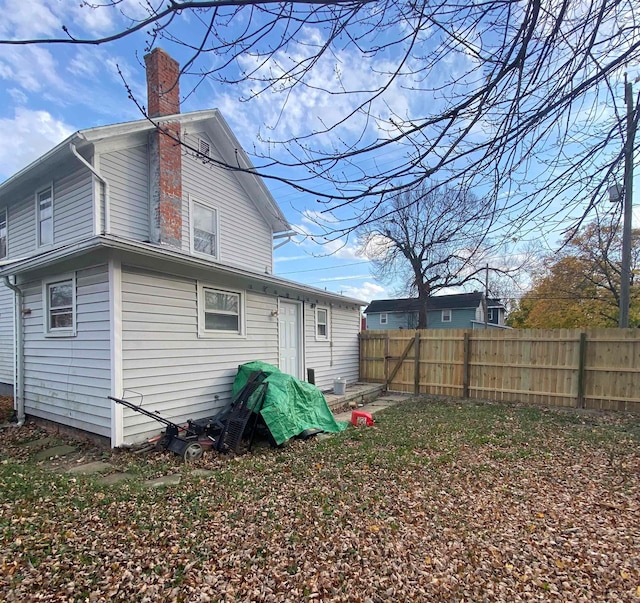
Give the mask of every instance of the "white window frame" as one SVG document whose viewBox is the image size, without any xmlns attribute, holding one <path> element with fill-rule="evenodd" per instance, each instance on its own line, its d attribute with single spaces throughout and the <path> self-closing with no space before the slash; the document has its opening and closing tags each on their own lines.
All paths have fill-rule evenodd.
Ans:
<svg viewBox="0 0 640 603">
<path fill-rule="evenodd" d="M 75 273 L 70 273 L 44 279 L 42 284 L 43 314 L 43 321 L 44 333 L 46 337 L 69 337 L 76 336 L 77 332 L 77 296 L 76 289 L 77 285 Z M 72 318 L 72 325 L 69 327 L 61 327 L 57 328 L 51 327 L 51 313 L 49 289 L 51 285 L 61 283 L 70 281 L 72 285 L 72 302 L 71 306 Z"/>
<path fill-rule="evenodd" d="M 53 183 L 50 184 L 37 190 L 35 194 L 36 227 L 36 239 L 37 247 L 49 247 L 54 244 L 54 210 L 55 206 L 54 201 L 54 190 Z M 41 217 L 40 198 L 41 194 L 47 191 L 50 191 L 51 207 L 51 228 L 50 226 L 51 234 L 51 240 L 48 242 L 42 242 L 41 231 L 42 221 Z"/>
<path fill-rule="evenodd" d="M 211 284 L 198 282 L 197 289 L 198 317 L 198 336 L 202 338 L 227 338 L 234 339 L 246 337 L 246 310 L 245 306 L 246 296 L 246 291 L 238 290 Z M 238 331 L 206 329 L 205 294 L 206 289 L 218 293 L 223 293 L 237 295 L 239 299 L 238 306 Z"/>
<path fill-rule="evenodd" d="M 326 306 L 316 306 L 315 311 L 315 337 L 316 341 L 330 341 L 330 323 L 331 319 L 330 314 L 330 308 Z M 326 317 L 324 323 L 320 322 L 319 317 L 319 312 L 324 312 Z M 323 335 L 319 333 L 319 326 L 324 324 L 325 328 L 325 334 Z"/>
<path fill-rule="evenodd" d="M 190 196 L 189 198 L 190 210 L 190 250 L 192 255 L 210 259 L 220 260 L 220 214 L 218 209 L 210 204 Z M 215 219 L 215 232 L 213 233 L 215 237 L 215 256 L 195 249 L 195 231 L 195 223 L 194 210 L 196 205 L 213 212 Z"/>
<path fill-rule="evenodd" d="M 4 228 L 0 227 L 0 260 L 8 257 L 8 212 L 7 208 L 2 208 L 4 209 L 0 209 L 0 224 L 4 223 Z M 4 246 L 2 243 L 4 240 Z"/>
<path fill-rule="evenodd" d="M 380 316 L 380 321 L 379 321 L 381 325 L 386 325 L 388 322 L 388 313 L 381 313 Z"/>
<path fill-rule="evenodd" d="M 445 323 L 446 322 L 451 322 L 452 320 L 452 310 L 450 309 L 443 309 L 441 313 L 441 322 Z"/>
<path fill-rule="evenodd" d="M 488 315 L 487 319 L 489 323 L 495 320 L 496 324 L 498 321 L 498 309 L 496 308 L 489 308 L 487 309 Z"/>
</svg>

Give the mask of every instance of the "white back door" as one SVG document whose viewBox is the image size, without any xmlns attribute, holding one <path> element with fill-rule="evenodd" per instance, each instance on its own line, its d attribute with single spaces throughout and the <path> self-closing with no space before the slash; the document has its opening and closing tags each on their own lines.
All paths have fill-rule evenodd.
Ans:
<svg viewBox="0 0 640 603">
<path fill-rule="evenodd" d="M 278 320 L 279 330 L 279 367 L 282 372 L 292 375 L 297 378 L 302 379 L 302 343 L 301 320 L 301 305 L 295 302 L 279 300 Z"/>
</svg>

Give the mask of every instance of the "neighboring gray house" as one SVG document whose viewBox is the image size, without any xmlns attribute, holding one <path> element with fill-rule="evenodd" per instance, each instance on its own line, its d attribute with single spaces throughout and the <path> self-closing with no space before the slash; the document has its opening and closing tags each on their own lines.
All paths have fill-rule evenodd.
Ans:
<svg viewBox="0 0 640 603">
<path fill-rule="evenodd" d="M 273 242 L 291 236 L 289 224 L 227 125 L 217 109 L 179 114 L 178 64 L 159 48 L 146 56 L 150 116 L 162 126 L 160 132 L 148 119 L 79 131 L 0 185 L 0 382 L 13 386 L 19 419 L 27 414 L 107 437 L 113 446 L 139 441 L 159 431 L 158 423 L 106 399 L 130 389 L 143 395 L 146 408 L 178 421 L 208 416 L 227 402 L 238 364 L 253 360 L 267 361 L 302 379 L 311 367 L 318 387 L 329 388 L 337 375 L 352 383 L 358 379 L 358 337 L 362 302 L 273 276 Z M 223 168 L 224 163 L 247 169 L 243 172 Z"/>
<path fill-rule="evenodd" d="M 429 299 L 427 307 L 427 328 L 448 328 L 481 329 L 485 328 L 484 304 L 484 294 L 479 292 L 450 295 L 434 296 Z M 365 310 L 367 330 L 406 329 L 416 329 L 418 322 L 419 300 L 414 298 L 403 298 L 400 299 L 373 300 Z M 487 328 L 505 328 L 505 306 L 496 299 L 489 298 L 487 305 L 488 309 Z"/>
</svg>

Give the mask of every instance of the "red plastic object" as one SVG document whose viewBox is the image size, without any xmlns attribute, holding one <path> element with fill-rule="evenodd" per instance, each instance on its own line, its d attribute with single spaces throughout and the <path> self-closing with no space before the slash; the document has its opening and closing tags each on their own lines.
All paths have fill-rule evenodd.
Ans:
<svg viewBox="0 0 640 603">
<path fill-rule="evenodd" d="M 352 425 L 357 426 L 372 426 L 374 423 L 373 418 L 371 414 L 363 411 L 352 411 L 351 420 Z"/>
</svg>

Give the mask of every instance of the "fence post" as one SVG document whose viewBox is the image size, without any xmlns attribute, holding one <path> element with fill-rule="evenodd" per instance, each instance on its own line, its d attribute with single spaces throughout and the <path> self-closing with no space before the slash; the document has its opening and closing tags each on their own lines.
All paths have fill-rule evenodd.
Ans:
<svg viewBox="0 0 640 603">
<path fill-rule="evenodd" d="M 470 369 L 469 365 L 470 357 L 470 341 L 469 332 L 465 331 L 464 335 L 463 352 L 463 398 L 469 398 L 470 374 Z"/>
<path fill-rule="evenodd" d="M 385 388 L 385 392 L 388 388 L 389 382 L 389 355 L 390 341 L 389 330 L 385 333 L 384 358 L 384 370 Z"/>
<path fill-rule="evenodd" d="M 416 330 L 415 336 L 414 349 L 414 394 L 420 394 L 420 331 Z"/>
<path fill-rule="evenodd" d="M 586 367 L 586 334 L 584 331 L 580 333 L 579 346 L 578 384 L 577 408 L 585 408 L 585 389 Z"/>
</svg>

